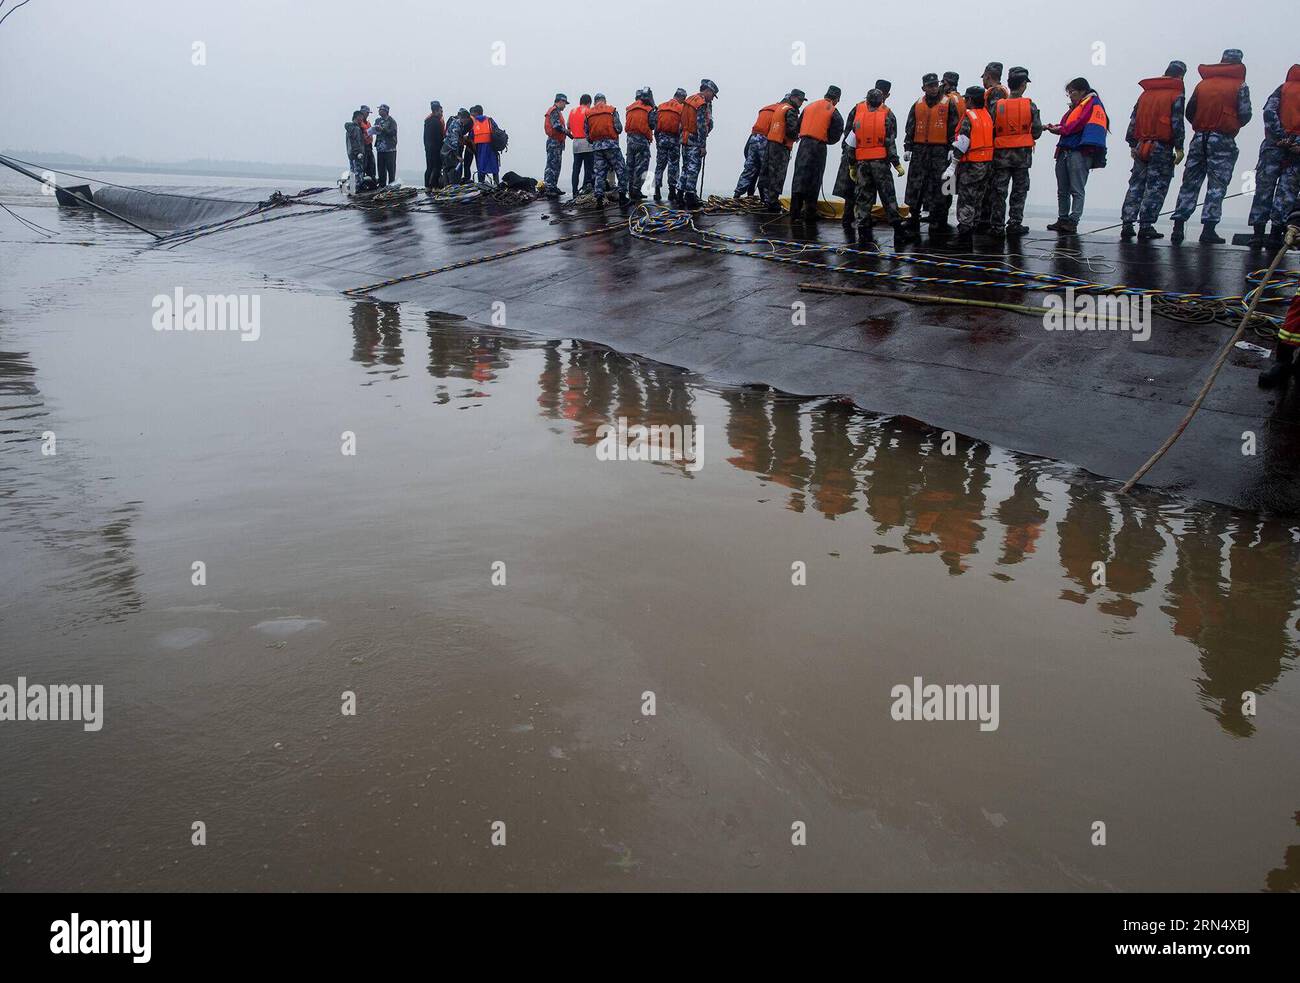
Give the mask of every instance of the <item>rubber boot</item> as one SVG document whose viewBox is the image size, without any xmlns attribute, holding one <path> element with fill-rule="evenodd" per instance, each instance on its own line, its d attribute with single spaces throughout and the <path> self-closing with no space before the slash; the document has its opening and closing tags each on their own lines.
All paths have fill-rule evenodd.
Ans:
<svg viewBox="0 0 1300 983">
<path fill-rule="evenodd" d="M 1154 240 L 1164 238 L 1163 232 L 1162 234 L 1152 225 L 1144 225 L 1140 227 L 1138 234 L 1138 239 L 1145 241 Z"/>
<path fill-rule="evenodd" d="M 1293 374 L 1294 347 L 1277 342 L 1272 364 L 1260 373 L 1258 383 L 1261 388 L 1273 388 L 1285 385 Z"/>
<path fill-rule="evenodd" d="M 1120 238 L 1123 240 L 1130 240 L 1135 238 L 1137 234 L 1132 222 L 1124 222 L 1121 229 Z"/>
<path fill-rule="evenodd" d="M 973 229 L 959 226 L 955 237 L 952 241 L 952 247 L 959 249 L 966 249 L 968 250 L 973 248 Z"/>
<path fill-rule="evenodd" d="M 804 195 L 800 193 L 791 193 L 790 208 L 789 212 L 792 223 L 802 223 L 804 219 Z"/>
<path fill-rule="evenodd" d="M 1267 223 L 1253 225 L 1253 233 L 1247 244 L 1252 247 L 1263 247 L 1267 241 Z"/>
<path fill-rule="evenodd" d="M 737 201 L 741 200 L 744 196 L 742 192 L 738 190 L 733 193 L 733 200 L 737 200 Z"/>
<path fill-rule="evenodd" d="M 1170 237 L 1171 243 L 1178 244 L 1183 242 L 1185 237 L 1185 220 L 1174 220 L 1173 227 Z"/>
<path fill-rule="evenodd" d="M 1224 244 L 1225 240 L 1216 233 L 1217 222 L 1204 222 L 1203 229 L 1198 242 L 1205 244 Z"/>
<path fill-rule="evenodd" d="M 873 225 L 872 221 L 866 221 L 858 224 L 857 231 L 857 235 L 859 246 L 874 244 Z"/>
<path fill-rule="evenodd" d="M 1008 225 L 1006 228 L 1006 235 L 1009 237 L 1018 238 L 1028 234 L 1031 230 L 1022 223 L 1020 224 Z"/>
<path fill-rule="evenodd" d="M 619 206 L 623 208 L 628 208 L 631 199 L 628 193 L 620 193 L 618 197 Z M 632 194 L 637 194 L 635 190 Z M 639 200 L 639 195 L 638 195 L 637 200 Z"/>
<path fill-rule="evenodd" d="M 895 247 L 905 244 L 912 240 L 911 232 L 906 222 L 900 220 L 892 223 L 894 234 L 894 243 Z"/>
<path fill-rule="evenodd" d="M 1268 248 L 1275 249 L 1280 249 L 1283 245 L 1285 241 L 1285 226 L 1275 222 L 1272 226 L 1272 230 L 1265 243 Z"/>
<path fill-rule="evenodd" d="M 684 199 L 685 207 L 689 210 L 696 210 L 700 207 L 700 203 L 696 194 L 692 191 L 688 191 L 684 193 Z"/>
</svg>

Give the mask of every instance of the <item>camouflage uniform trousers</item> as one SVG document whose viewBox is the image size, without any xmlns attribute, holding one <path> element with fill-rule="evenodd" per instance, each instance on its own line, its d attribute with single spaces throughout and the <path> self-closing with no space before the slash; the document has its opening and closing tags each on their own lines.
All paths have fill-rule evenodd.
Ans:
<svg viewBox="0 0 1300 983">
<path fill-rule="evenodd" d="M 751 133 L 744 146 L 744 164 L 735 189 L 735 195 L 739 196 L 754 193 L 758 181 L 762 170 L 765 151 L 768 141 L 765 135 L 756 133 Z"/>
<path fill-rule="evenodd" d="M 697 142 L 693 136 L 690 141 L 682 146 L 682 168 L 678 190 L 682 193 L 695 193 L 705 154 L 706 145 L 703 141 Z"/>
<path fill-rule="evenodd" d="M 1300 155 L 1288 154 L 1289 162 L 1282 171 L 1272 205 L 1271 221 L 1279 228 L 1284 228 L 1290 215 L 1300 201 Z"/>
<path fill-rule="evenodd" d="M 827 156 L 827 144 L 809 137 L 800 140 L 795 158 L 794 171 L 791 184 L 792 192 L 808 196 L 813 204 L 820 197 Z"/>
<path fill-rule="evenodd" d="M 1275 196 L 1286 161 L 1286 153 L 1267 139 L 1261 146 L 1255 173 L 1255 188 L 1252 205 L 1249 216 L 1249 224 L 1253 226 L 1265 223 L 1272 215 Z"/>
<path fill-rule="evenodd" d="M 681 145 L 680 138 L 677 134 L 657 133 L 655 141 L 655 188 L 659 189 L 662 185 L 666 169 L 669 189 L 675 188 L 679 179 L 681 156 Z"/>
<path fill-rule="evenodd" d="M 627 134 L 627 153 L 626 157 L 627 179 L 629 189 L 641 189 L 643 185 L 651 163 L 651 154 L 649 138 L 636 134 Z"/>
<path fill-rule="evenodd" d="M 1188 150 L 1184 175 L 1173 216 L 1176 221 L 1187 221 L 1195 210 L 1202 182 L 1206 182 L 1206 198 L 1202 213 L 1202 223 L 1216 223 L 1221 220 L 1223 199 L 1232 177 L 1239 152 L 1235 139 L 1221 134 L 1208 133 L 1194 135 Z"/>
<path fill-rule="evenodd" d="M 957 218 L 959 230 L 964 233 L 971 232 L 979 219 L 980 212 L 987 198 L 992 176 L 992 162 L 977 162 L 967 161 L 958 163 L 956 177 L 957 205 Z"/>
<path fill-rule="evenodd" d="M 602 199 L 606 189 L 606 175 L 611 168 L 614 173 L 620 194 L 627 194 L 627 180 L 625 160 L 617 141 L 602 140 L 592 142 L 593 164 L 596 199 Z"/>
<path fill-rule="evenodd" d="M 763 168 L 758 184 L 758 189 L 764 203 L 770 207 L 777 207 L 785 184 L 792 150 L 783 144 L 769 141 L 764 153 Z"/>
<path fill-rule="evenodd" d="M 1154 225 L 1165 202 L 1175 172 L 1174 151 L 1171 145 L 1163 143 L 1153 143 L 1148 161 L 1135 158 L 1121 215 L 1122 221 L 1129 224 L 1138 222 L 1142 225 Z"/>
<path fill-rule="evenodd" d="M 900 220 L 892 169 L 887 160 L 869 160 L 856 162 L 857 179 L 854 214 L 858 224 L 870 226 L 872 222 L 872 208 L 878 196 L 886 212 L 887 218 L 891 224 Z"/>
<path fill-rule="evenodd" d="M 558 180 L 561 172 L 564 144 L 560 141 L 547 137 L 546 144 L 546 163 L 544 175 L 544 182 L 545 190 L 549 192 L 558 191 Z"/>
<path fill-rule="evenodd" d="M 1023 225 L 1024 211 L 1030 184 L 1030 173 L 1033 157 L 1033 148 L 1018 147 L 995 150 L 992 165 L 990 222 L 994 229 L 1010 225 L 1018 226 Z"/>
<path fill-rule="evenodd" d="M 919 224 L 923 208 L 932 223 L 941 220 L 944 213 L 942 176 L 948 165 L 949 148 L 945 145 L 919 144 L 913 147 L 911 161 L 909 166 L 905 191 L 905 202 L 909 207 L 912 221 Z"/>
</svg>

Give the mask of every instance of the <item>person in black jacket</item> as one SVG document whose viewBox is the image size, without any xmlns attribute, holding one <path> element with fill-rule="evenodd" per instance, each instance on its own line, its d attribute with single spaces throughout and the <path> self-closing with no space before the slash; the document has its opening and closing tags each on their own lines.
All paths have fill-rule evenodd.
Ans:
<svg viewBox="0 0 1300 983">
<path fill-rule="evenodd" d="M 441 103 L 435 100 L 430 103 L 431 111 L 424 121 L 423 138 L 426 161 L 426 168 L 424 176 L 424 185 L 427 190 L 443 187 L 441 154 L 446 128 Z"/>
</svg>

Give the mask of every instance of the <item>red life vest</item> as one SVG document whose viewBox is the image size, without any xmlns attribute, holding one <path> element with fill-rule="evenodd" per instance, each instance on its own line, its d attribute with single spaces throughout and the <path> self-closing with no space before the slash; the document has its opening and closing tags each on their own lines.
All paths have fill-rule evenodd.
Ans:
<svg viewBox="0 0 1300 983">
<path fill-rule="evenodd" d="M 826 143 L 828 139 L 830 125 L 836 106 L 828 99 L 824 98 L 811 103 L 804 109 L 800 125 L 799 138 L 808 137 Z"/>
<path fill-rule="evenodd" d="M 656 127 L 657 132 L 667 134 L 676 135 L 680 133 L 683 104 L 674 98 L 658 106 L 658 115 Z"/>
<path fill-rule="evenodd" d="M 998 101 L 995 110 L 996 117 L 994 121 L 994 149 L 1025 148 L 1032 148 L 1035 142 L 1032 131 L 1032 103 L 1028 98 L 1022 97 L 1014 98 L 1008 97 Z"/>
<path fill-rule="evenodd" d="M 1192 124 L 1196 133 L 1213 132 L 1234 138 L 1242 127 L 1237 110 L 1239 91 L 1246 78 L 1246 67 L 1241 64 L 1216 64 L 1199 66 L 1202 80 L 1197 86 L 1193 97 L 1196 101 L 1196 110 Z"/>
<path fill-rule="evenodd" d="M 887 158 L 886 124 L 889 111 L 883 104 L 873 109 L 865 101 L 858 103 L 854 110 L 855 156 L 857 160 L 882 160 Z"/>
<path fill-rule="evenodd" d="M 777 103 L 777 109 L 773 112 L 770 124 L 766 135 L 769 142 L 781 144 L 787 149 L 793 148 L 797 138 L 792 134 L 787 133 L 787 117 L 789 110 L 795 108 L 788 102 Z"/>
<path fill-rule="evenodd" d="M 492 122 L 489 116 L 480 121 L 474 118 L 472 127 L 473 143 L 476 145 L 487 144 L 491 142 L 491 138 Z"/>
<path fill-rule="evenodd" d="M 570 111 L 568 119 L 568 128 L 575 139 L 586 139 L 586 122 L 587 108 L 580 105 Z"/>
<path fill-rule="evenodd" d="M 964 162 L 987 162 L 993 159 L 994 140 L 993 135 L 993 122 L 987 111 L 982 108 L 968 111 L 966 115 L 970 122 L 970 148 L 960 159 Z"/>
<path fill-rule="evenodd" d="M 761 135 L 766 136 L 771 128 L 773 115 L 785 104 L 781 103 L 776 103 L 764 107 L 759 110 L 755 123 L 751 128 L 751 135 Z"/>
<path fill-rule="evenodd" d="M 681 135 L 682 143 L 687 143 L 690 136 L 696 132 L 698 127 L 697 113 L 699 108 L 707 103 L 702 93 L 695 93 L 686 99 L 681 120 Z"/>
<path fill-rule="evenodd" d="M 929 106 L 924 96 L 916 102 L 914 109 L 914 130 L 913 143 L 925 145 L 947 145 L 949 141 L 947 134 L 949 112 L 954 108 L 949 99 L 941 97 L 934 106 Z"/>
<path fill-rule="evenodd" d="M 591 141 L 608 140 L 618 140 L 618 135 L 613 124 L 614 114 L 614 108 L 606 103 L 594 105 L 587 111 L 586 121 L 588 137 Z"/>
<path fill-rule="evenodd" d="M 1168 144 L 1173 143 L 1173 126 L 1172 113 L 1174 102 L 1186 92 L 1181 78 L 1159 77 L 1141 81 L 1140 85 L 1144 91 L 1137 102 L 1134 135 L 1139 145 L 1151 141 L 1157 141 Z"/>
<path fill-rule="evenodd" d="M 551 121 L 552 113 L 559 109 L 558 104 L 554 104 L 546 113 L 544 117 L 544 132 L 549 139 L 556 140 L 562 144 L 567 136 L 562 128 L 558 130 L 554 128 Z"/>
<path fill-rule="evenodd" d="M 967 110 L 966 101 L 964 96 L 954 93 L 950 93 L 947 97 L 953 106 L 958 116 L 964 115 Z"/>
<path fill-rule="evenodd" d="M 1279 116 L 1284 130 L 1290 134 L 1300 136 L 1300 64 L 1292 66 L 1288 73 L 1287 80 L 1283 83 Z"/>
<path fill-rule="evenodd" d="M 625 113 L 625 131 L 629 134 L 637 134 L 648 139 L 654 137 L 649 125 L 649 113 L 650 107 L 638 100 L 627 107 Z"/>
<path fill-rule="evenodd" d="M 364 142 L 368 145 L 373 144 L 373 136 L 369 133 L 371 124 L 367 121 L 364 120 L 359 124 L 362 130 Z"/>
</svg>

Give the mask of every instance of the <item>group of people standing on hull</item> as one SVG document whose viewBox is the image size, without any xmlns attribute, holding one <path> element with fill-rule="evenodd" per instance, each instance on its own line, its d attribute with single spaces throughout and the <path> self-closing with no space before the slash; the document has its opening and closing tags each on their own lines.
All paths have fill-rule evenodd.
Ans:
<svg viewBox="0 0 1300 983">
<path fill-rule="evenodd" d="M 550 197 L 561 197 L 559 185 L 566 140 L 573 143 L 571 190 L 575 197 L 591 183 L 597 205 L 603 208 L 606 190 L 617 190 L 621 205 L 646 198 L 643 187 L 649 174 L 652 145 L 654 152 L 653 198 L 657 202 L 663 202 L 663 181 L 667 177 L 669 202 L 691 208 L 699 207 L 697 188 L 704 165 L 709 135 L 713 128 L 712 104 L 719 90 L 715 82 L 702 78 L 698 91 L 690 95 L 680 87 L 668 101 L 657 104 L 650 86 L 640 87 L 622 117 L 603 92 L 581 95 L 578 105 L 566 113 L 569 101 L 565 93 L 558 93 L 544 116 L 543 129 L 546 136 L 546 160 L 542 193 Z M 620 145 L 620 135 L 627 137 L 626 159 Z M 608 188 L 612 173 L 615 188 Z"/>
<path fill-rule="evenodd" d="M 441 103 L 434 99 L 422 126 L 425 157 L 424 187 L 430 190 L 468 182 L 476 172 L 479 182 L 496 184 L 499 180 L 500 156 L 508 138 L 495 120 L 485 114 L 482 105 L 462 109 L 449 121 L 445 120 Z M 345 125 L 345 145 L 352 184 L 356 190 L 381 188 L 396 182 L 397 125 L 388 105 L 380 104 L 378 117 L 372 124 L 369 118 L 370 106 L 362 105 Z"/>
</svg>

